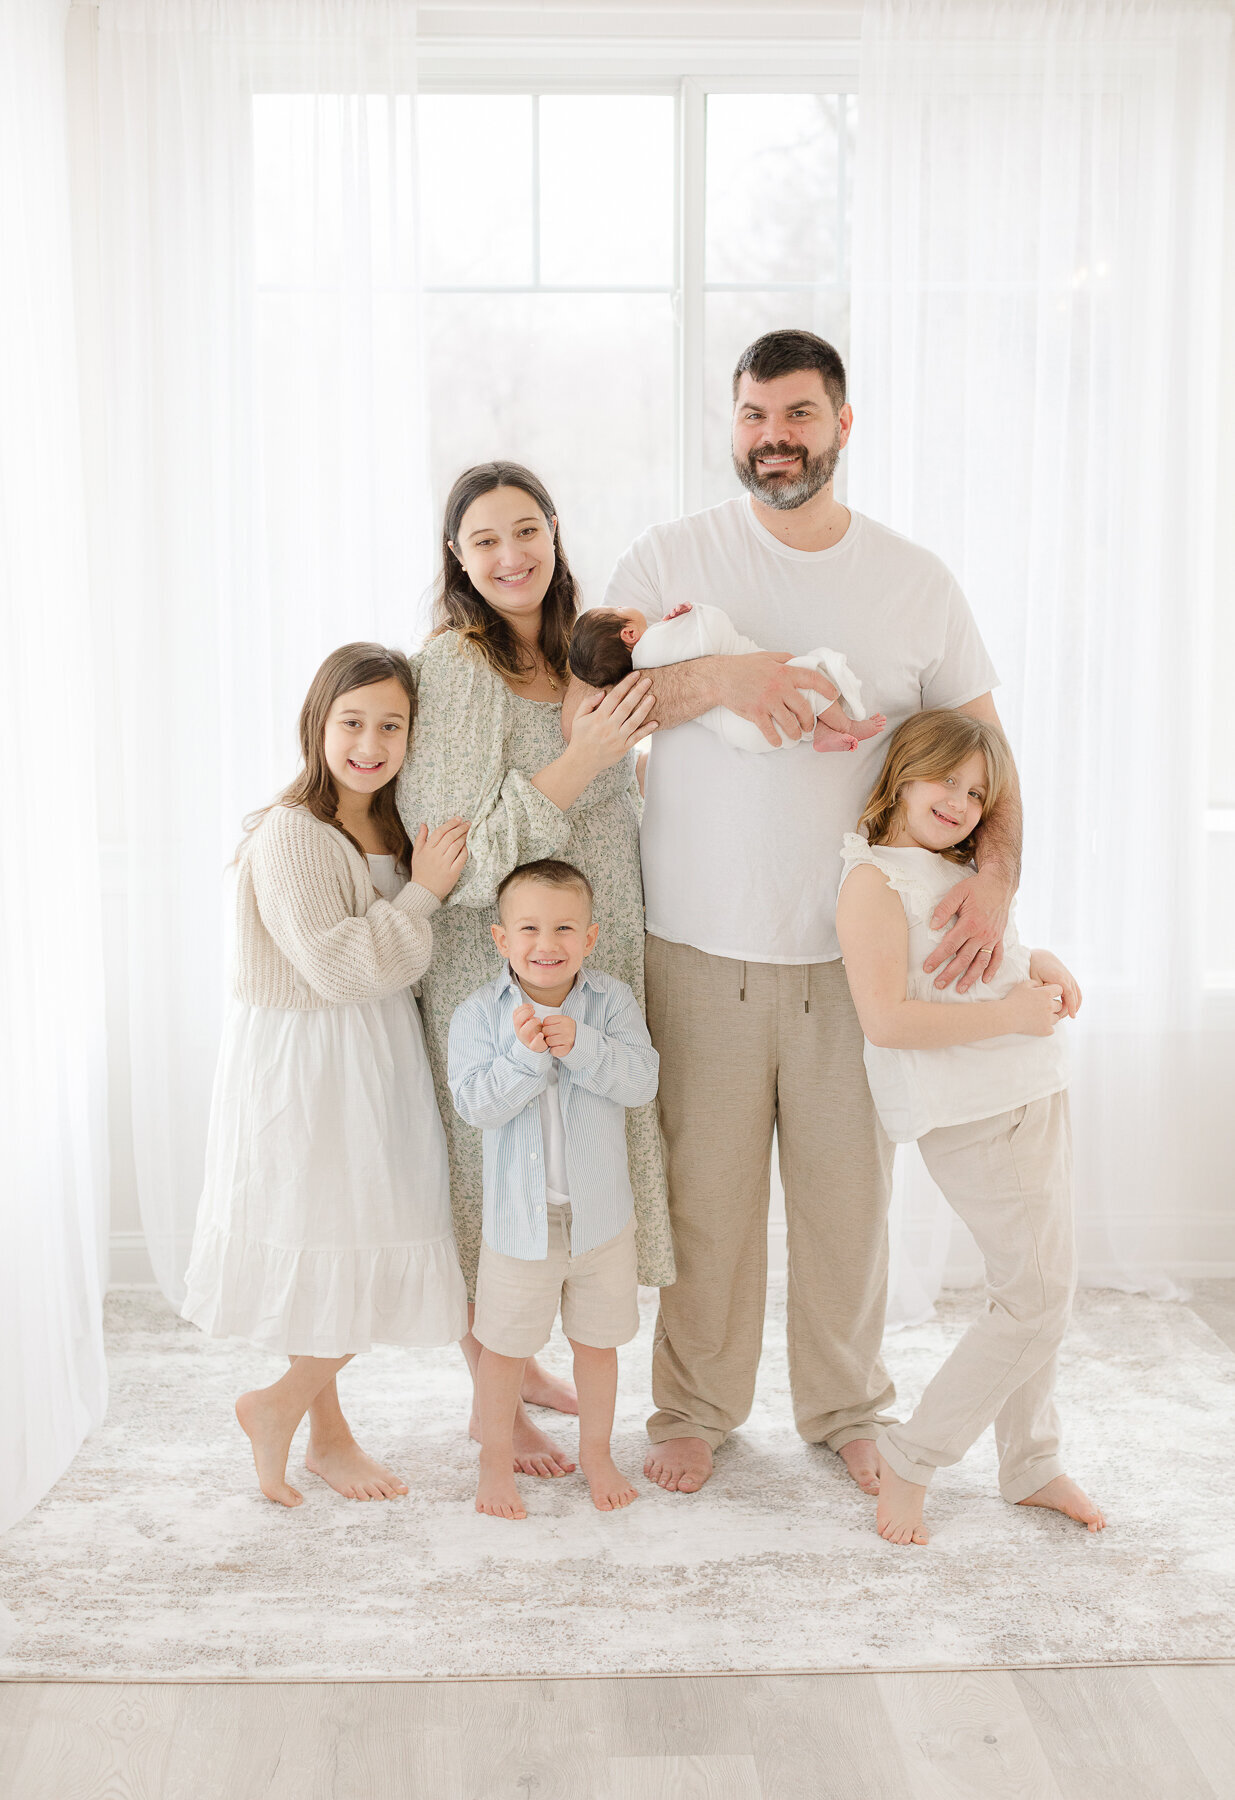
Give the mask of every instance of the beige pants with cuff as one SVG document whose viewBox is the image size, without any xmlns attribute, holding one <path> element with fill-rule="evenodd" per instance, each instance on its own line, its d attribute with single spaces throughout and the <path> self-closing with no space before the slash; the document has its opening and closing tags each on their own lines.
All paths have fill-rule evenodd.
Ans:
<svg viewBox="0 0 1235 1800">
<path fill-rule="evenodd" d="M 777 1131 L 788 1228 L 788 1348 L 795 1423 L 802 1438 L 837 1449 L 858 1437 L 874 1437 L 894 1393 L 880 1355 L 887 1285 L 887 1216 L 893 1152 L 874 1111 L 863 1064 L 863 1040 L 841 961 L 806 965 L 741 963 L 649 936 L 646 947 L 647 1018 L 661 1060 L 659 1099 L 678 1280 L 662 1291 L 654 1345 L 652 1441 L 694 1435 L 715 1448 L 746 1419 L 752 1405 L 764 1327 L 772 1134 Z"/>
<path fill-rule="evenodd" d="M 1057 1350 L 1066 1329 L 1075 1282 L 1068 1097 L 1065 1091 L 986 1120 L 931 1131 L 918 1144 L 931 1176 L 974 1235 L 986 1266 L 986 1306 L 927 1387 L 911 1419 L 883 1430 L 877 1441 L 881 1455 L 903 1479 L 926 1486 L 936 1468 L 955 1464 L 993 1421 L 998 1449 L 1000 1492 L 1009 1503 L 1024 1500 L 1062 1472 L 1059 1426 L 1053 1395 Z"/>
</svg>

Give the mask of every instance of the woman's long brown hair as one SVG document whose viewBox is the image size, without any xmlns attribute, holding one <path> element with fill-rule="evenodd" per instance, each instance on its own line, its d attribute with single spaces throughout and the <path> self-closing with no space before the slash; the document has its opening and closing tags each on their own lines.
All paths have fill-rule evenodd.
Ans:
<svg viewBox="0 0 1235 1800">
<path fill-rule="evenodd" d="M 455 482 L 446 501 L 442 537 L 442 562 L 435 604 L 433 636 L 452 629 L 475 645 L 498 674 L 518 679 L 536 671 L 512 627 L 476 590 L 454 552 L 464 514 L 478 498 L 507 486 L 526 493 L 541 513 L 552 536 L 555 565 L 542 605 L 538 645 L 547 668 L 565 685 L 569 679 L 568 656 L 571 631 L 578 611 L 578 590 L 554 522 L 556 510 L 544 484 L 526 467 L 510 461 L 496 461 L 470 467 Z"/>
<path fill-rule="evenodd" d="M 336 649 L 322 662 L 312 681 L 299 715 L 299 735 L 303 769 L 274 802 L 248 815 L 243 822 L 246 834 L 250 834 L 274 805 L 302 806 L 318 819 L 335 827 L 364 856 L 364 849 L 337 818 L 338 789 L 324 756 L 324 732 L 332 707 L 342 694 L 393 678 L 402 685 L 409 703 L 409 748 L 416 711 L 416 687 L 410 666 L 404 653 L 370 642 L 353 642 Z M 410 870 L 411 844 L 395 804 L 396 777 L 392 777 L 373 796 L 370 812 L 389 853 Z"/>
<path fill-rule="evenodd" d="M 885 844 L 900 823 L 900 795 L 905 785 L 912 780 L 937 780 L 949 775 L 976 750 L 983 754 L 987 770 L 987 789 L 982 811 L 985 818 L 1010 782 L 1012 767 L 1011 751 L 998 726 L 951 709 L 931 709 L 910 716 L 895 732 L 889 742 L 882 771 L 868 799 L 858 826 L 872 845 Z M 977 827 L 963 841 L 939 853 L 946 859 L 965 866 L 974 859 Z"/>
</svg>

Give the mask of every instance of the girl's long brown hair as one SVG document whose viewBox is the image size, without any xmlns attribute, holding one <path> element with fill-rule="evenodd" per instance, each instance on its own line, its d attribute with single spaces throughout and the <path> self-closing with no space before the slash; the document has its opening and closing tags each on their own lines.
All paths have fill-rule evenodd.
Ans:
<svg viewBox="0 0 1235 1800">
<path fill-rule="evenodd" d="M 895 732 L 889 742 L 882 770 L 858 823 L 872 845 L 885 844 L 901 823 L 900 794 L 907 783 L 916 780 L 938 780 L 950 774 L 977 750 L 983 754 L 987 770 L 987 790 L 982 812 L 985 818 L 1010 783 L 1013 762 L 1007 741 L 997 726 L 951 709 L 931 709 L 911 716 Z M 962 841 L 939 854 L 963 866 L 974 860 L 977 827 Z"/>
<path fill-rule="evenodd" d="M 547 667 L 564 684 L 569 680 L 568 655 L 571 631 L 578 611 L 578 588 L 561 545 L 554 504 L 544 484 L 526 467 L 510 461 L 495 461 L 468 468 L 455 482 L 446 501 L 442 537 L 442 561 L 434 612 L 434 636 L 451 629 L 476 646 L 497 673 L 517 679 L 534 672 L 534 666 L 511 626 L 476 590 L 451 547 L 457 543 L 462 520 L 473 501 L 501 487 L 511 487 L 526 493 L 543 516 L 552 536 L 556 564 L 542 604 L 539 649 Z"/>
<path fill-rule="evenodd" d="M 335 827 L 364 856 L 364 849 L 337 819 L 338 790 L 324 755 L 324 731 L 332 707 L 342 694 L 392 678 L 401 683 L 409 704 L 409 743 L 416 712 L 416 687 L 410 666 L 404 653 L 370 642 L 353 642 L 336 649 L 322 662 L 312 681 L 299 715 L 299 736 L 303 769 L 274 802 L 248 815 L 243 822 L 246 835 L 252 832 L 274 805 L 302 806 L 318 819 Z M 373 795 L 370 812 L 389 853 L 410 870 L 411 844 L 395 802 L 396 778 L 392 777 Z"/>
</svg>

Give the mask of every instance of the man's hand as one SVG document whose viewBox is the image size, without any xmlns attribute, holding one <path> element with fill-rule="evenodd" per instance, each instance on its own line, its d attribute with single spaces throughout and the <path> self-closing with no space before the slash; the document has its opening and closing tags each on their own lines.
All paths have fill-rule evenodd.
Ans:
<svg viewBox="0 0 1235 1800">
<path fill-rule="evenodd" d="M 956 981 L 958 994 L 968 991 L 978 979 L 989 980 L 997 971 L 1003 959 L 1003 936 L 1009 918 L 1013 889 L 993 871 L 982 871 L 957 883 L 942 899 L 931 918 L 931 929 L 940 930 L 954 914 L 956 922 L 922 965 L 925 973 L 941 970 L 934 985 L 941 990 Z"/>
<path fill-rule="evenodd" d="M 550 1014 L 540 1023 L 545 1044 L 555 1057 L 564 1057 L 573 1049 L 576 1038 L 576 1025 L 573 1019 L 563 1014 Z"/>
<path fill-rule="evenodd" d="M 526 1003 L 513 1010 L 512 1023 L 519 1041 L 532 1051 L 538 1053 L 548 1049 L 541 1022 L 536 1016 L 535 1009 L 531 1004 Z"/>
<path fill-rule="evenodd" d="M 777 725 L 789 741 L 796 742 L 806 733 L 814 731 L 815 713 L 805 693 L 814 691 L 831 701 L 836 690 L 820 672 L 800 666 L 786 669 L 791 653 L 763 653 L 717 658 L 717 683 L 720 696 L 719 703 L 758 726 L 769 743 L 778 747 L 782 740 Z"/>
<path fill-rule="evenodd" d="M 1037 949 L 1030 953 L 1030 980 L 1035 983 L 1059 987 L 1062 993 L 1063 1015 L 1069 1018 L 1075 1018 L 1082 1003 L 1083 996 L 1076 979 L 1059 958 L 1049 951 Z"/>
</svg>

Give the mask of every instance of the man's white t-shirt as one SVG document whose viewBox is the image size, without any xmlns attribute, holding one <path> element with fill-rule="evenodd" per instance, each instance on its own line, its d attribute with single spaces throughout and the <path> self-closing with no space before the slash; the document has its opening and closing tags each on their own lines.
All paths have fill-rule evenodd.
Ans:
<svg viewBox="0 0 1235 1800">
<path fill-rule="evenodd" d="M 810 553 L 785 546 L 759 523 L 745 494 L 704 512 L 649 529 L 620 558 L 603 600 L 606 607 L 638 606 L 652 622 L 684 600 L 723 607 L 738 630 L 769 648 L 798 656 L 823 643 L 842 651 L 860 681 L 865 708 L 888 715 L 888 729 L 849 753 L 816 753 L 808 741 L 777 756 L 760 756 L 732 748 L 696 721 L 653 735 L 641 840 L 647 930 L 653 935 L 731 959 L 784 964 L 831 961 L 840 956 L 834 921 L 844 835 L 854 828 L 883 762 L 889 735 L 904 719 L 923 708 L 960 706 L 992 689 L 998 680 L 964 596 L 938 557 L 856 511 L 837 545 Z"/>
</svg>

